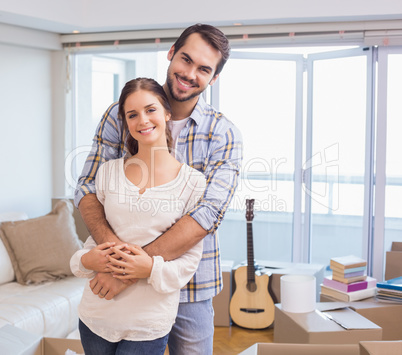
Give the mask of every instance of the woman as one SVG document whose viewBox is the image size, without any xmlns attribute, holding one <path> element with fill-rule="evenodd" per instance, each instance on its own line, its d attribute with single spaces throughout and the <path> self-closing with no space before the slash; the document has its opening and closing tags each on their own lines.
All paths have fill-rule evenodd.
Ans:
<svg viewBox="0 0 402 355">
<path fill-rule="evenodd" d="M 164 354 L 169 332 L 174 322 L 178 308 L 180 288 L 187 284 L 196 270 L 202 255 L 202 241 L 175 261 L 164 262 L 161 256 L 150 258 L 141 247 L 149 243 L 169 228 L 199 200 L 205 188 L 205 179 L 204 175 L 184 164 L 179 163 L 169 152 L 166 122 L 171 118 L 171 110 L 163 88 L 153 79 L 139 78 L 128 82 L 123 89 L 119 101 L 119 113 L 129 133 L 126 145 L 132 157 L 108 161 L 101 166 L 96 177 L 96 193 L 99 200 L 104 206 L 107 220 L 116 234 L 125 244 L 117 245 L 106 243 L 97 246 L 93 239 L 89 237 L 82 250 L 75 253 L 71 260 L 71 269 L 76 276 L 92 278 L 96 271 L 113 272 L 114 276 L 133 283 L 111 301 L 93 294 L 88 283 L 85 288 L 79 309 L 81 341 L 86 355 L 97 354 Z M 109 261 L 106 267 L 99 263 L 99 256 L 107 257 Z"/>
</svg>

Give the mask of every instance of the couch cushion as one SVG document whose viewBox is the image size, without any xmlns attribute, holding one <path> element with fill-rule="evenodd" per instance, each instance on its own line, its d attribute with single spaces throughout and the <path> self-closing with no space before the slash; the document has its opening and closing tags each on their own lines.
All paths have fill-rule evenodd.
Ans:
<svg viewBox="0 0 402 355">
<path fill-rule="evenodd" d="M 0 285 L 9 282 L 13 281 L 15 279 L 15 275 L 13 267 L 10 258 L 2 240 L 2 232 L 0 228 Z"/>
<path fill-rule="evenodd" d="M 85 284 L 88 280 L 71 276 L 61 280 L 35 285 L 24 286 L 14 282 L 5 284 L 0 286 L 0 327 L 6 324 L 10 324 L 34 334 L 49 337 L 65 337 L 77 328 L 78 322 L 78 306 L 80 302 Z"/>
<path fill-rule="evenodd" d="M 0 225 L 3 232 L 1 237 L 10 257 L 15 273 L 17 281 L 21 284 L 36 284 L 44 282 L 63 278 L 72 275 L 69 264 L 71 256 L 83 246 L 76 233 L 74 221 L 72 214 L 73 210 L 72 203 L 66 200 L 61 200 L 55 205 L 53 210 L 47 215 L 23 221 L 5 222 Z"/>
<path fill-rule="evenodd" d="M 11 260 L 6 249 L 2 240 L 3 238 L 0 236 L 0 285 L 9 282 L 13 281 L 15 279 L 15 275 Z M 25 220 L 29 217 L 25 213 L 19 212 L 11 212 L 9 213 L 4 213 L 0 214 L 0 222 L 9 221 Z M 0 228 L 0 234 L 3 233 Z"/>
</svg>

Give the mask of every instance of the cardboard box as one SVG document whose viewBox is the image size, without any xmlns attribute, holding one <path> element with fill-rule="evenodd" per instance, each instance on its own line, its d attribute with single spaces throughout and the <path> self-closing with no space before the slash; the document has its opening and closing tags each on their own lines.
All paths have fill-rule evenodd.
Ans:
<svg viewBox="0 0 402 355">
<path fill-rule="evenodd" d="M 84 352 L 80 340 L 74 339 L 46 338 L 25 331 L 11 325 L 4 325 L 0 330 L 0 354 L 5 355 L 64 355 L 68 349 L 78 354 L 84 354 Z"/>
<path fill-rule="evenodd" d="M 402 304 L 381 302 L 375 298 L 371 298 L 354 302 L 344 303 L 349 307 L 369 320 L 381 327 L 383 331 L 382 340 L 390 341 L 395 340 L 402 340 Z M 339 301 L 329 296 L 321 295 L 320 302 L 339 302 Z"/>
<path fill-rule="evenodd" d="M 275 343 L 327 344 L 357 344 L 361 341 L 368 340 L 382 340 L 382 329 L 380 327 L 356 312 L 348 308 L 344 308 L 345 303 L 330 302 L 326 303 L 317 303 L 316 311 L 305 313 L 292 313 L 283 311 L 280 304 L 275 305 L 275 315 L 274 338 Z M 331 314 L 337 321 L 330 320 L 326 315 Z M 345 325 L 349 328 L 345 330 Z"/>
<path fill-rule="evenodd" d="M 385 280 L 387 280 L 401 276 L 402 276 L 402 242 L 393 242 L 392 244 L 391 251 L 387 252 L 386 253 L 385 277 Z"/>
<path fill-rule="evenodd" d="M 41 349 L 37 349 L 36 355 L 65 355 L 67 350 L 69 349 L 77 354 L 83 355 L 84 353 L 80 340 L 74 339 L 49 338 L 43 338 L 41 342 Z"/>
<path fill-rule="evenodd" d="M 402 242 L 393 242 L 391 247 L 391 251 L 397 251 L 402 252 Z"/>
<path fill-rule="evenodd" d="M 265 343 L 258 343 L 240 353 L 239 355 L 324 355 L 359 355 L 359 345 L 357 344 L 328 345 L 324 344 L 287 344 Z"/>
<path fill-rule="evenodd" d="M 219 294 L 213 298 L 214 318 L 214 326 L 230 326 L 231 322 L 229 311 L 229 306 L 230 300 L 232 293 L 232 272 L 234 261 L 222 260 L 221 263 L 222 270 L 223 288 Z"/>
<path fill-rule="evenodd" d="M 352 302 L 348 303 L 349 307 L 358 313 L 382 328 L 382 340 L 390 341 L 395 340 L 402 340 L 402 304 L 379 302 L 374 299 L 369 302 Z"/>
<path fill-rule="evenodd" d="M 360 355 L 402 355 L 402 341 L 383 341 L 379 342 L 375 341 L 364 341 L 359 344 L 360 350 Z"/>
<path fill-rule="evenodd" d="M 315 276 L 316 280 L 316 286 L 317 296 L 316 301 L 319 297 L 320 284 L 323 282 L 325 267 L 324 265 L 316 264 L 295 263 L 283 262 L 268 261 L 262 260 L 256 260 L 257 265 L 261 268 L 260 271 L 269 275 L 269 291 L 274 303 L 281 303 L 280 286 L 280 280 L 281 276 L 286 275 L 292 274 L 309 275 Z"/>
</svg>

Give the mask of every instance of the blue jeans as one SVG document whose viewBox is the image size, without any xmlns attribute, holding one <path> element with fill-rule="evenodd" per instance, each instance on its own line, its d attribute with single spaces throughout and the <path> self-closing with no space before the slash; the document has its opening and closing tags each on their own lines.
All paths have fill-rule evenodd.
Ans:
<svg viewBox="0 0 402 355">
<path fill-rule="evenodd" d="M 176 322 L 173 327 L 170 333 L 168 342 L 169 352 L 170 355 L 212 355 L 213 351 L 214 319 L 214 312 L 212 304 L 212 299 L 209 300 L 190 303 L 180 303 L 178 314 L 176 318 Z"/>
<path fill-rule="evenodd" d="M 86 355 L 142 355 L 146 354 L 153 355 L 163 355 L 165 351 L 169 334 L 161 338 L 150 341 L 134 341 L 122 340 L 116 343 L 110 342 L 95 334 L 79 319 L 79 328 L 82 346 Z"/>
</svg>

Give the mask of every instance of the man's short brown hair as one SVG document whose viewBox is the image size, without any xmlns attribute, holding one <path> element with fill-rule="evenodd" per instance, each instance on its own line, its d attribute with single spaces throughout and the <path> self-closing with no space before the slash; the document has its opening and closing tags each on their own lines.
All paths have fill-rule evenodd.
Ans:
<svg viewBox="0 0 402 355">
<path fill-rule="evenodd" d="M 220 61 L 217 66 L 214 76 L 218 75 L 222 70 L 226 62 L 229 58 L 230 52 L 230 47 L 229 42 L 226 36 L 217 28 L 213 26 L 205 24 L 196 24 L 189 27 L 183 31 L 183 32 L 174 44 L 174 55 L 178 52 L 180 48 L 184 46 L 187 39 L 191 34 L 196 33 L 200 34 L 203 39 L 210 45 L 220 52 L 222 56 Z"/>
</svg>

